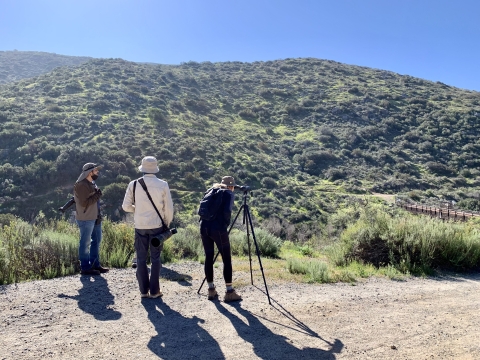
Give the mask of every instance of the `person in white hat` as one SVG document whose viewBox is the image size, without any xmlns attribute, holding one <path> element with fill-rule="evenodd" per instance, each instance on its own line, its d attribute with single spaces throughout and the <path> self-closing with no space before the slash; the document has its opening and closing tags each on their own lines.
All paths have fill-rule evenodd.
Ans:
<svg viewBox="0 0 480 360">
<path fill-rule="evenodd" d="M 74 186 L 74 198 L 76 206 L 76 221 L 80 230 L 79 257 L 82 275 L 97 275 L 108 272 L 109 270 L 101 266 L 99 258 L 100 245 L 102 238 L 101 216 L 100 211 L 99 201 L 102 195 L 101 190 L 96 186 L 95 181 L 98 177 L 100 167 L 94 163 L 87 163 L 82 167 L 82 171 Z"/>
<path fill-rule="evenodd" d="M 156 158 L 152 156 L 147 156 L 142 159 L 142 162 L 138 169 L 143 173 L 143 177 L 137 180 L 130 182 L 127 188 L 122 207 L 125 212 L 134 212 L 135 242 L 135 247 L 137 264 L 136 273 L 140 291 L 142 298 L 148 297 L 153 298 L 157 298 L 163 295 L 160 290 L 159 277 L 161 265 L 160 258 L 160 254 L 163 248 L 163 242 L 158 246 L 154 246 L 151 242 L 157 235 L 163 231 L 163 225 L 168 227 L 173 219 L 174 210 L 170 190 L 167 182 L 156 177 L 155 174 L 159 172 Z M 138 183 L 142 178 L 150 195 L 155 207 L 153 205 L 144 189 Z M 151 269 L 149 277 L 147 263 L 147 257 L 150 250 Z M 155 206 L 162 217 L 158 216 Z"/>
</svg>

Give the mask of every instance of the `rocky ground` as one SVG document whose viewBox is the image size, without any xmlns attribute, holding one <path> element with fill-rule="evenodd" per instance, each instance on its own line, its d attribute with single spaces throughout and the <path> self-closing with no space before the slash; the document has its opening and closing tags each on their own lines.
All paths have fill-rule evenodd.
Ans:
<svg viewBox="0 0 480 360">
<path fill-rule="evenodd" d="M 463 275 L 401 281 L 373 278 L 354 284 L 315 285 L 267 281 L 271 302 L 270 306 L 261 276 L 257 274 L 253 285 L 238 287 L 244 298 L 242 302 L 227 305 L 223 300 L 207 301 L 205 287 L 197 294 L 203 277 L 201 265 L 193 262 L 168 265 L 162 269 L 162 299 L 140 299 L 134 269 L 118 269 L 102 276 L 91 277 L 78 275 L 50 280 L 38 281 L 0 287 L 0 359 L 140 359 L 151 358 L 174 359 L 399 359 L 480 359 L 480 275 Z M 234 284 L 249 282 L 250 273 L 235 272 Z M 220 270 L 216 269 L 216 278 L 221 278 Z"/>
</svg>

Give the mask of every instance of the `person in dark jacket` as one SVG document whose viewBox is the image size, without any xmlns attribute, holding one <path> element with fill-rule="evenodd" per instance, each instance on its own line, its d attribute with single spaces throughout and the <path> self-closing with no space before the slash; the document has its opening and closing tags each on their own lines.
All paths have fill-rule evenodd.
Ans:
<svg viewBox="0 0 480 360">
<path fill-rule="evenodd" d="M 109 270 L 101 266 L 99 259 L 100 244 L 102 239 L 102 234 L 100 210 L 99 201 L 102 195 L 101 190 L 96 186 L 95 181 L 98 177 L 99 171 L 97 164 L 92 163 L 88 163 L 83 166 L 82 171 L 74 186 L 74 196 L 76 207 L 76 221 L 80 230 L 79 257 L 82 275 L 97 275 L 108 272 Z"/>
<path fill-rule="evenodd" d="M 201 220 L 200 227 L 200 231 L 205 254 L 205 261 L 204 268 L 208 286 L 208 299 L 213 301 L 218 295 L 214 283 L 214 269 L 213 271 L 215 246 L 216 245 L 222 257 L 223 265 L 223 276 L 225 281 L 226 289 L 224 300 L 226 302 L 238 301 L 242 299 L 233 288 L 232 283 L 232 269 L 231 250 L 228 232 L 228 226 L 230 225 L 232 209 L 233 209 L 235 180 L 232 176 L 224 176 L 220 184 L 214 184 L 213 187 L 221 189 L 217 195 L 222 195 L 222 202 L 214 219 L 210 221 L 205 220 Z"/>
</svg>

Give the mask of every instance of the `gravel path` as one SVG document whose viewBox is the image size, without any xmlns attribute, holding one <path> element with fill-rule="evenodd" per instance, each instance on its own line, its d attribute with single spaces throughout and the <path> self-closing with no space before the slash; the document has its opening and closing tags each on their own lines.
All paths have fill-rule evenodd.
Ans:
<svg viewBox="0 0 480 360">
<path fill-rule="evenodd" d="M 164 297 L 160 299 L 140 299 L 134 269 L 116 269 L 102 276 L 88 277 L 80 275 L 0 287 L 0 359 L 143 359 L 147 358 L 178 359 L 452 359 L 480 359 L 480 341 L 480 275 L 469 275 L 400 281 L 372 278 L 353 285 L 345 284 L 313 285 L 267 281 L 272 306 L 268 301 L 261 278 L 256 277 L 255 284 L 237 288 L 245 300 L 231 305 L 221 301 L 207 301 L 205 286 L 198 296 L 197 291 L 203 278 L 202 265 L 190 262 L 165 266 L 162 270 L 161 286 Z M 250 273 L 234 272 L 234 283 L 249 282 Z M 220 267 L 216 272 L 216 279 L 220 279 Z"/>
</svg>

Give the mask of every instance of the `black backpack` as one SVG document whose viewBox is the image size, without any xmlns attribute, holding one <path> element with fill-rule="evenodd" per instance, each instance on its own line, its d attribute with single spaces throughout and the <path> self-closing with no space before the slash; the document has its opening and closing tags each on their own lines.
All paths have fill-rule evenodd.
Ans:
<svg viewBox="0 0 480 360">
<path fill-rule="evenodd" d="M 211 221 L 215 219 L 220 208 L 222 201 L 223 190 L 220 188 L 210 188 L 205 192 L 200 204 L 199 208 L 197 212 L 201 220 Z"/>
</svg>

